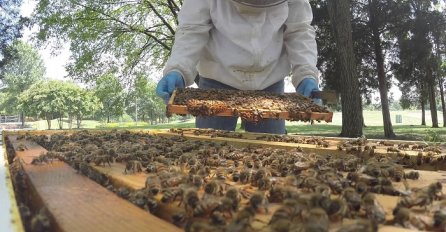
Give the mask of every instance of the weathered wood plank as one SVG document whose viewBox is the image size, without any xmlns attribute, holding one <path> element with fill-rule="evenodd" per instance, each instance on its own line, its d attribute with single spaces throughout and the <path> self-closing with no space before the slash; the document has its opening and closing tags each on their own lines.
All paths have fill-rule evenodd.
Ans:
<svg viewBox="0 0 446 232">
<path fill-rule="evenodd" d="M 9 165 L 6 154 L 6 145 L 0 129 L 0 186 L 0 197 L 1 201 L 0 214 L 0 225 L 1 231 L 8 232 L 20 232 L 24 231 L 23 224 L 19 212 L 12 183 L 10 170 Z"/>
<path fill-rule="evenodd" d="M 115 231 L 180 231 L 178 228 L 140 209 L 84 176 L 79 174 L 73 169 L 63 162 L 55 161 L 49 164 L 39 165 L 33 165 L 29 164 L 33 158 L 46 151 L 45 149 L 29 141 L 17 141 L 15 136 L 10 136 L 13 146 L 15 147 L 17 156 L 23 160 L 22 168 L 26 173 L 32 186 L 44 205 L 48 209 L 58 228 L 62 231 L 76 232 L 91 231 L 102 231 L 106 232 Z M 24 144 L 28 149 L 18 152 L 17 147 L 20 143 Z"/>
</svg>

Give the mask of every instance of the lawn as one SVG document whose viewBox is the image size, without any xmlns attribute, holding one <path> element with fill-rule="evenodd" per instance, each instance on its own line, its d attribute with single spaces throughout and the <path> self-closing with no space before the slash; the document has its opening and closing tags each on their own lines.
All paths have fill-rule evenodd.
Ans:
<svg viewBox="0 0 446 232">
<path fill-rule="evenodd" d="M 446 141 L 446 128 L 431 128 L 430 112 L 426 111 L 426 118 L 427 126 L 420 126 L 421 122 L 421 111 L 392 111 L 391 116 L 393 127 L 398 139 L 405 140 L 423 140 Z M 342 115 L 337 111 L 334 115 L 332 123 L 316 123 L 312 125 L 308 123 L 294 122 L 286 122 L 287 130 L 289 134 L 319 135 L 320 136 L 338 136 L 341 131 Z M 88 120 L 82 121 L 82 128 L 97 129 L 112 129 L 116 128 L 129 129 L 158 129 L 181 128 L 191 128 L 195 127 L 193 119 L 185 122 L 176 121 L 166 124 L 151 125 L 145 122 L 118 122 L 108 123 Z M 380 111 L 364 111 L 365 124 L 364 133 L 368 138 L 375 138 L 379 139 L 383 137 L 382 115 Z M 35 129 L 42 130 L 47 129 L 46 121 L 39 121 L 27 123 Z M 402 123 L 395 123 L 396 115 L 402 115 Z M 58 129 L 57 120 L 53 120 L 52 125 L 53 129 Z M 440 123 L 442 127 L 442 114 L 438 111 L 438 116 Z M 64 129 L 68 129 L 68 124 L 64 122 Z"/>
</svg>

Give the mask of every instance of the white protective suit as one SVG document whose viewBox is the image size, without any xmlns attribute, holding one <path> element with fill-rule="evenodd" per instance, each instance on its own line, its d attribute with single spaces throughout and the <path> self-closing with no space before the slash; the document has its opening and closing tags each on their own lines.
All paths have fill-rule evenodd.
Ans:
<svg viewBox="0 0 446 232">
<path fill-rule="evenodd" d="M 181 73 L 187 86 L 192 85 L 198 71 L 201 76 L 212 79 L 241 90 L 262 90 L 275 83 L 282 80 L 292 72 L 292 82 L 296 87 L 305 77 L 312 76 L 318 83 L 317 56 L 317 48 L 314 29 L 310 24 L 312 20 L 312 11 L 308 0 L 291 0 L 277 6 L 262 9 L 243 6 L 230 0 L 185 0 L 179 14 L 179 23 L 172 52 L 164 71 L 164 75 L 171 71 L 177 71 Z"/>
</svg>

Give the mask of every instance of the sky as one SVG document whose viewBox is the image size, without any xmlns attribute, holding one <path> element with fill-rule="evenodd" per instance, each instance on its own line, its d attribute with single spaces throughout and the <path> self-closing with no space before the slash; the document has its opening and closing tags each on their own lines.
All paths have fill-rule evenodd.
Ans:
<svg viewBox="0 0 446 232">
<path fill-rule="evenodd" d="M 70 55 L 69 47 L 69 43 L 66 43 L 61 50 L 57 51 L 55 55 L 50 46 L 44 47 L 38 49 L 41 56 L 44 61 L 46 68 L 46 76 L 50 79 L 67 79 L 63 77 L 67 76 L 67 73 L 64 66 L 68 63 Z M 36 4 L 35 0 L 23 0 L 23 4 L 21 8 L 21 14 L 27 17 L 31 16 Z M 37 28 L 35 27 L 30 29 L 28 28 L 24 28 L 22 41 L 31 43 L 32 34 L 36 32 Z M 401 95 L 401 91 L 399 89 L 396 85 L 392 85 L 390 92 L 393 93 L 394 100 L 400 99 Z M 286 83 L 285 92 L 295 92 L 294 88 L 290 82 Z M 379 92 L 375 91 L 372 98 L 374 99 L 379 96 Z"/>
<path fill-rule="evenodd" d="M 46 76 L 50 79 L 66 79 L 64 78 L 67 74 L 64 66 L 68 63 L 70 54 L 68 42 L 60 51 L 56 51 L 55 55 L 48 45 L 48 47 L 37 48 L 45 64 L 46 68 Z M 32 12 L 35 7 L 36 3 L 34 0 L 23 0 L 23 4 L 21 8 L 21 15 L 27 17 L 31 16 Z M 31 39 L 33 33 L 37 31 L 36 27 L 30 29 L 30 28 L 25 27 L 23 31 L 23 35 L 22 40 L 29 43 L 32 43 L 30 39 Z"/>
</svg>

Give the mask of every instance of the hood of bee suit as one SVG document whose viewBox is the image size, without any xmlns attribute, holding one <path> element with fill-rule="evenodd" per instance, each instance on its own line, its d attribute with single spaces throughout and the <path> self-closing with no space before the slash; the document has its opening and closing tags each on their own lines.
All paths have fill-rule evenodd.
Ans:
<svg viewBox="0 0 446 232">
<path fill-rule="evenodd" d="M 281 4 L 287 2 L 287 0 L 231 0 L 234 4 L 238 11 L 242 14 L 254 14 L 259 13 L 265 11 L 266 8 L 273 7 Z"/>
<path fill-rule="evenodd" d="M 231 0 L 242 5 L 247 6 L 258 8 L 263 8 L 275 6 L 283 3 L 287 1 L 288 0 Z"/>
</svg>

